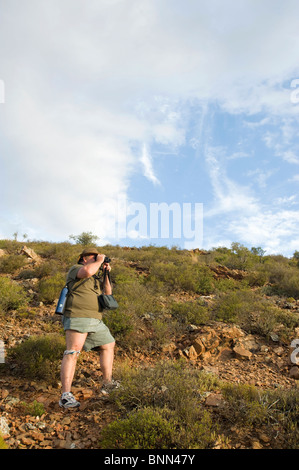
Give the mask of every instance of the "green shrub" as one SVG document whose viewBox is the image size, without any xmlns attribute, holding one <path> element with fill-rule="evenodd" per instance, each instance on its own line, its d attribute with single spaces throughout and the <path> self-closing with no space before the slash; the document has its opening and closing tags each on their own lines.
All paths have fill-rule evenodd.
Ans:
<svg viewBox="0 0 299 470">
<path fill-rule="evenodd" d="M 0 273 L 12 274 L 13 273 L 22 267 L 26 264 L 26 259 L 23 255 L 12 254 L 8 256 L 4 256 L 0 258 Z"/>
<path fill-rule="evenodd" d="M 171 306 L 171 314 L 180 322 L 184 324 L 190 323 L 196 325 L 205 324 L 210 318 L 210 313 L 207 307 L 203 305 L 198 301 L 188 301 L 184 302 L 173 302 Z"/>
<path fill-rule="evenodd" d="M 210 293 L 214 290 L 213 277 L 208 267 L 199 263 L 195 264 L 190 263 L 177 264 L 174 262 L 162 263 L 164 262 L 157 262 L 152 265 L 149 277 L 147 282 L 158 285 L 158 290 L 162 289 L 167 291 L 174 290 L 183 290 L 193 292 L 204 295 Z"/>
<path fill-rule="evenodd" d="M 148 407 L 130 412 L 126 418 L 116 420 L 104 428 L 101 435 L 100 446 L 103 449 L 203 449 L 211 447 L 215 442 L 216 435 L 213 426 L 210 414 L 206 411 L 200 412 L 194 421 L 187 426 L 184 422 L 179 420 L 175 411 L 164 408 L 156 408 Z"/>
<path fill-rule="evenodd" d="M 65 349 L 65 341 L 63 337 L 55 334 L 50 334 L 43 336 L 34 336 L 9 350 L 9 358 L 18 366 L 21 374 L 29 379 L 36 380 L 44 380 L 56 384 L 58 376 L 58 372 L 57 367 L 62 358 L 63 353 Z"/>
<path fill-rule="evenodd" d="M 230 278 L 220 278 L 216 280 L 215 280 L 214 284 L 215 286 L 215 290 L 217 293 L 222 292 L 227 292 L 246 288 L 248 284 L 247 278 L 243 280 L 238 280 Z"/>
<path fill-rule="evenodd" d="M 16 282 L 4 277 L 0 277 L 0 309 L 6 312 L 10 310 L 17 310 L 27 305 L 29 300 L 29 299 L 24 288 L 16 283 Z"/>
<path fill-rule="evenodd" d="M 148 408 L 144 408 L 130 413 L 127 418 L 119 420 L 113 422 L 103 429 L 100 441 L 100 447 L 103 449 L 171 449 L 176 448 L 177 434 L 177 423 L 175 419 L 174 414 L 166 410 Z"/>
<path fill-rule="evenodd" d="M 58 299 L 61 289 L 64 287 L 66 279 L 62 273 L 56 273 L 51 277 L 40 280 L 38 284 L 39 299 L 46 303 L 51 303 L 57 299 Z"/>
<path fill-rule="evenodd" d="M 194 410 L 198 407 L 200 400 L 200 392 L 218 388 L 218 381 L 212 374 L 208 374 L 203 371 L 195 370 L 187 365 L 183 359 L 182 361 L 167 361 L 158 363 L 153 367 L 134 369 L 123 366 L 119 372 L 121 378 L 122 386 L 115 394 L 114 398 L 119 408 L 129 410 L 136 407 L 143 407 L 152 406 L 162 408 L 166 406 L 170 409 L 175 410 L 179 417 L 189 422 L 188 416 L 192 418 Z"/>
<path fill-rule="evenodd" d="M 267 422 L 268 415 L 267 408 L 263 399 L 263 394 L 254 386 L 246 384 L 239 384 L 237 385 L 228 383 L 223 385 L 222 390 L 223 395 L 230 407 L 231 413 L 233 414 L 234 420 L 240 424 L 245 424 L 251 426 L 256 425 L 260 425 Z"/>
<path fill-rule="evenodd" d="M 272 294 L 281 295 L 290 297 L 299 298 L 299 272 L 298 267 L 291 266 L 287 259 L 280 257 L 272 257 L 263 265 L 262 272 L 267 276 L 270 287 L 267 291 Z"/>
<path fill-rule="evenodd" d="M 0 433 L 0 450 L 7 449 L 8 449 L 8 446 L 4 439 L 1 435 Z"/>
<path fill-rule="evenodd" d="M 151 289 L 147 286 L 142 284 L 136 280 L 131 280 L 128 282 L 123 282 L 116 284 L 113 293 L 117 299 L 120 306 L 121 311 L 135 318 L 141 318 L 145 314 L 149 312 L 158 312 L 160 308 L 159 302 L 156 296 L 152 294 Z"/>
<path fill-rule="evenodd" d="M 154 367 L 137 370 L 123 364 L 120 373 L 122 387 L 113 392 L 110 398 L 118 407 L 120 413 L 126 413 L 126 419 L 117 420 L 104 430 L 101 446 L 117 448 L 150 448 L 175 448 L 179 449 L 202 448 L 207 448 L 213 445 L 218 428 L 214 425 L 209 412 L 202 408 L 202 392 L 219 388 L 218 381 L 214 376 L 188 367 L 184 361 L 169 361 L 156 364 Z"/>
<path fill-rule="evenodd" d="M 135 270 L 129 267 L 122 264 L 117 263 L 113 263 L 113 268 L 111 272 L 111 278 L 113 283 L 114 281 L 116 285 L 121 285 L 119 284 L 125 283 L 127 284 L 138 280 L 138 276 Z"/>
<path fill-rule="evenodd" d="M 246 278 L 249 286 L 254 287 L 260 287 L 266 285 L 269 281 L 269 274 L 266 269 L 265 265 L 258 265 L 249 272 Z"/>
<path fill-rule="evenodd" d="M 39 402 L 35 400 L 31 403 L 23 403 L 25 414 L 29 414 L 29 415 L 37 417 L 41 417 L 45 412 L 44 404 Z"/>
<path fill-rule="evenodd" d="M 51 277 L 56 275 L 59 273 L 64 276 L 66 275 L 66 272 L 62 270 L 61 264 L 58 260 L 52 259 L 49 260 L 44 262 L 35 268 L 35 277 L 39 278 L 40 279 L 47 277 Z"/>
<path fill-rule="evenodd" d="M 222 386 L 222 392 L 226 402 L 226 407 L 225 412 L 240 428 L 244 426 L 251 429 L 264 425 L 268 425 L 268 431 L 272 436 L 275 443 L 275 448 L 292 449 L 298 449 L 299 445 L 298 415 L 299 411 L 299 400 L 298 391 L 294 389 L 261 390 L 251 385 L 245 384 L 234 384 L 224 383 Z M 279 428 L 279 433 L 276 432 Z"/>
<path fill-rule="evenodd" d="M 59 262 L 63 270 L 70 266 L 76 262 L 80 253 L 82 250 L 82 246 L 74 246 L 67 242 L 60 243 L 40 242 L 33 242 L 28 244 L 33 250 L 43 258 L 47 259 L 48 261 L 53 260 Z"/>
<path fill-rule="evenodd" d="M 111 331 L 113 335 L 117 338 L 119 344 L 125 343 L 127 335 L 134 330 L 134 321 L 132 315 L 128 315 L 120 308 L 116 310 L 104 312 L 104 321 L 105 323 Z"/>
<path fill-rule="evenodd" d="M 260 334 L 267 336 L 279 325 L 283 324 L 285 328 L 279 332 L 286 337 L 292 332 L 293 328 L 299 325 L 299 318 L 294 314 L 285 312 L 277 307 L 270 301 L 260 296 L 255 292 L 247 290 L 240 290 L 242 291 L 231 292 L 227 294 L 221 294 L 215 304 L 213 310 L 215 320 L 236 323 L 249 332 Z"/>
<path fill-rule="evenodd" d="M 237 322 L 242 315 L 246 308 L 246 314 L 250 309 L 250 301 L 253 301 L 254 299 L 250 292 L 238 291 L 232 291 L 232 292 L 220 294 L 217 299 L 213 308 L 216 320 L 226 322 Z"/>
</svg>

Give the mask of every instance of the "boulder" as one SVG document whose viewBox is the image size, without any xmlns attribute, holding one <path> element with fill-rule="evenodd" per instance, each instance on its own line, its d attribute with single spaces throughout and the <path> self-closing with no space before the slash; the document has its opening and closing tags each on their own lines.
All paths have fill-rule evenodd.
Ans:
<svg viewBox="0 0 299 470">
<path fill-rule="evenodd" d="M 30 260 L 37 263 L 41 261 L 41 258 L 35 253 L 33 249 L 29 248 L 24 245 L 22 248 L 20 253 L 26 256 Z"/>
<path fill-rule="evenodd" d="M 243 346 L 238 345 L 234 347 L 233 350 L 235 354 L 238 359 L 246 360 L 250 360 L 252 356 L 252 354 L 249 350 L 244 348 Z"/>
<path fill-rule="evenodd" d="M 198 336 L 193 343 L 192 346 L 196 352 L 198 356 L 202 356 L 206 350 L 206 349 L 203 343 Z"/>
</svg>

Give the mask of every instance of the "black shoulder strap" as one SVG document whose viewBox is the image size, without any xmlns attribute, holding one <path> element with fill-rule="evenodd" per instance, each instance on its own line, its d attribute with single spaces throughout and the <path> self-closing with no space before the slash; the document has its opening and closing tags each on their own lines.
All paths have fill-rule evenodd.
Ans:
<svg viewBox="0 0 299 470">
<path fill-rule="evenodd" d="M 78 283 L 73 289 L 69 289 L 68 284 L 67 286 L 69 290 L 69 294 L 70 293 L 74 292 L 77 288 L 84 284 L 89 278 L 90 280 L 89 276 L 88 278 L 84 278 L 83 281 Z"/>
<path fill-rule="evenodd" d="M 110 270 L 109 272 L 106 268 L 104 271 L 103 280 L 103 292 L 104 290 L 104 286 L 106 277 L 107 277 L 111 286 L 112 289 L 112 287 L 110 274 Z"/>
</svg>

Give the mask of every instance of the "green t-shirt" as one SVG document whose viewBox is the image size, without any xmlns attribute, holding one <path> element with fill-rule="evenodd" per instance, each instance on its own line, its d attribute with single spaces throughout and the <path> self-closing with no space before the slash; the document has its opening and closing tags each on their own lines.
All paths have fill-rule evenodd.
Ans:
<svg viewBox="0 0 299 470">
<path fill-rule="evenodd" d="M 77 278 L 77 273 L 82 266 L 81 264 L 77 264 L 71 267 L 67 275 L 66 283 L 69 289 L 69 293 L 64 314 L 67 317 L 84 317 L 102 319 L 102 312 L 99 307 L 97 296 L 101 294 L 101 289 L 99 281 L 93 277 L 81 279 Z"/>
</svg>

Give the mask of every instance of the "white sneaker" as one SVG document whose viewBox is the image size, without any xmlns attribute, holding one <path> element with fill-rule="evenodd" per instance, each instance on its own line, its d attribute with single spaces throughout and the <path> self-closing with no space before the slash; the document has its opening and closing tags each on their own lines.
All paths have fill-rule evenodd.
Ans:
<svg viewBox="0 0 299 470">
<path fill-rule="evenodd" d="M 71 392 L 64 392 L 61 397 L 59 404 L 60 407 L 69 408 L 75 408 L 80 406 L 80 402 L 77 401 Z"/>
</svg>

